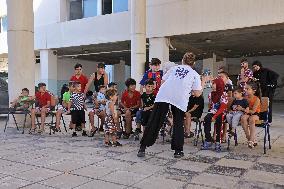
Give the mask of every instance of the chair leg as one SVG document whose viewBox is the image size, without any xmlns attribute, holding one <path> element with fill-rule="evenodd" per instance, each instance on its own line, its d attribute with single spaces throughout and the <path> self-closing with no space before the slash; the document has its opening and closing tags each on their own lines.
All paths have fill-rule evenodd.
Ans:
<svg viewBox="0 0 284 189">
<path fill-rule="evenodd" d="M 27 114 L 25 112 L 25 116 L 24 121 L 22 134 L 24 134 L 25 127 L 26 123 Z"/>
<path fill-rule="evenodd" d="M 61 117 L 65 131 L 67 132 L 67 130 L 65 122 L 63 115 L 61 115 Z"/>
<path fill-rule="evenodd" d="M 268 123 L 267 127 L 268 141 L 269 145 L 269 149 L 271 149 L 271 145 L 270 134 L 270 125 Z"/>
<path fill-rule="evenodd" d="M 234 141 L 235 139 L 235 146 L 238 146 L 237 131 L 235 128 Z"/>
<path fill-rule="evenodd" d="M 201 122 L 200 121 L 199 130 L 201 134 L 202 143 L 204 146 L 204 138 L 202 130 L 202 123 L 204 124 L 204 122 Z"/>
<path fill-rule="evenodd" d="M 265 125 L 265 129 L 264 142 L 264 154 L 266 154 L 266 145 L 267 131 L 267 124 Z"/>
<path fill-rule="evenodd" d="M 194 146 L 197 146 L 199 135 L 198 128 L 199 122 L 194 122 L 196 123 L 195 134 L 194 142 Z"/>
<path fill-rule="evenodd" d="M 7 126 L 9 119 L 10 112 L 8 112 L 8 113 L 5 125 L 4 130 L 5 133 Z"/>
<path fill-rule="evenodd" d="M 13 113 L 12 115 L 14 120 L 17 130 L 19 130 L 18 125 L 16 121 L 15 115 Z"/>
<path fill-rule="evenodd" d="M 231 137 L 233 136 L 228 135 L 228 137 L 227 141 L 228 139 L 227 144 L 227 150 L 230 150 L 230 145 Z"/>
</svg>

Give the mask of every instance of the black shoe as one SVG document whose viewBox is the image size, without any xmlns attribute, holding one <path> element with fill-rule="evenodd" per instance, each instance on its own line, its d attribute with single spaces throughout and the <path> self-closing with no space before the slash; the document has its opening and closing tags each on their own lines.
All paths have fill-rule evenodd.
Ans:
<svg viewBox="0 0 284 189">
<path fill-rule="evenodd" d="M 104 132 L 104 131 L 103 127 L 100 127 L 99 130 L 99 132 Z"/>
<path fill-rule="evenodd" d="M 142 133 L 141 129 L 137 128 L 136 129 L 134 133 L 134 135 L 140 135 L 138 134 Z"/>
<path fill-rule="evenodd" d="M 85 130 L 83 130 L 82 135 L 83 136 L 88 136 Z"/>
<path fill-rule="evenodd" d="M 105 146 L 108 147 L 112 146 L 112 144 L 109 140 L 109 142 L 105 142 Z"/>
<path fill-rule="evenodd" d="M 95 133 L 98 131 L 98 127 L 97 129 L 96 127 L 94 131 L 93 129 L 90 133 L 89 137 L 94 137 Z"/>
<path fill-rule="evenodd" d="M 72 135 L 72 137 L 77 137 L 77 133 L 75 132 L 73 132 Z"/>
<path fill-rule="evenodd" d="M 120 139 L 122 135 L 122 132 L 120 131 L 118 132 L 117 133 L 117 139 Z"/>
<path fill-rule="evenodd" d="M 123 135 L 123 139 L 129 139 L 130 135 L 131 134 L 128 134 L 124 133 Z"/>
<path fill-rule="evenodd" d="M 138 152 L 137 157 L 145 157 L 145 150 L 141 150 L 141 148 Z"/>
<path fill-rule="evenodd" d="M 119 147 L 123 145 L 117 141 L 117 142 L 112 144 L 113 147 Z"/>
<path fill-rule="evenodd" d="M 184 156 L 184 153 L 181 151 L 175 151 L 174 156 L 174 158 L 180 158 Z"/>
</svg>

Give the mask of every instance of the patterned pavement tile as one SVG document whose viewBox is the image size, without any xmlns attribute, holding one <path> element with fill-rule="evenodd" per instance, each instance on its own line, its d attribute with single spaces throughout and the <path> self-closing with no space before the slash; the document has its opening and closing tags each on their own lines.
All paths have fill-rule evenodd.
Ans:
<svg viewBox="0 0 284 189">
<path fill-rule="evenodd" d="M 282 165 L 278 165 L 263 163 L 258 163 L 254 165 L 253 168 L 254 170 L 258 170 L 262 171 L 271 172 L 275 173 L 284 174 L 284 166 Z"/>
<path fill-rule="evenodd" d="M 168 168 L 164 169 L 162 172 L 158 173 L 163 177 L 168 178 L 166 179 L 171 179 L 179 181 L 187 182 L 193 178 L 193 177 L 198 175 L 199 174 L 198 172 L 194 172 L 189 170 L 178 169 L 174 168 Z"/>
<path fill-rule="evenodd" d="M 161 177 L 157 175 L 154 175 L 150 177 L 145 179 L 142 181 L 134 185 L 134 187 L 140 188 L 143 189 L 155 189 L 153 188 L 159 189 L 157 188 L 166 189 L 180 189 L 184 188 L 185 183 L 180 181 L 169 179 L 162 177 Z"/>
<path fill-rule="evenodd" d="M 216 165 L 212 165 L 210 168 L 205 171 L 207 173 L 223 175 L 229 176 L 238 177 L 242 176 L 246 171 L 246 169 L 231 167 L 222 166 Z"/>
<path fill-rule="evenodd" d="M 183 158 L 184 160 L 188 160 L 196 162 L 206 163 L 213 164 L 220 160 L 220 158 L 213 157 L 207 156 L 194 155 L 190 155 L 188 156 Z"/>
<path fill-rule="evenodd" d="M 271 184 L 262 182 L 257 181 L 259 182 L 245 181 L 241 180 L 236 187 L 236 189 L 283 189 L 284 187 L 284 185 Z"/>
<path fill-rule="evenodd" d="M 225 158 L 238 160 L 249 161 L 253 162 L 257 161 L 257 159 L 261 156 L 259 155 L 244 154 L 236 153 L 230 153 L 226 156 L 225 157 Z"/>
<path fill-rule="evenodd" d="M 241 160 L 231 159 L 223 158 L 221 159 L 217 162 L 214 164 L 217 165 L 229 167 L 233 167 L 238 168 L 248 169 L 254 165 L 254 163 L 247 160 L 245 161 L 246 160 Z"/>
<path fill-rule="evenodd" d="M 254 170 L 250 170 L 243 175 L 243 179 L 245 179 L 247 181 L 271 183 L 272 184 L 284 185 L 284 174 L 281 174 L 269 172 Z"/>
</svg>

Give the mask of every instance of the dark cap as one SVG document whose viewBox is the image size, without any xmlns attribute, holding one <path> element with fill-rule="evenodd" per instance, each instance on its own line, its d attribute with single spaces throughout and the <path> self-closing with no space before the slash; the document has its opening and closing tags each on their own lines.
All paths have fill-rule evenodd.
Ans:
<svg viewBox="0 0 284 189">
<path fill-rule="evenodd" d="M 99 63 L 97 67 L 100 68 L 105 68 L 105 64 L 101 63 Z"/>
<path fill-rule="evenodd" d="M 161 61 L 157 58 L 152 58 L 150 64 L 151 65 L 160 65 L 161 63 Z"/>
<path fill-rule="evenodd" d="M 117 86 L 117 83 L 113 82 L 109 83 L 108 86 L 109 88 L 113 86 Z"/>
</svg>

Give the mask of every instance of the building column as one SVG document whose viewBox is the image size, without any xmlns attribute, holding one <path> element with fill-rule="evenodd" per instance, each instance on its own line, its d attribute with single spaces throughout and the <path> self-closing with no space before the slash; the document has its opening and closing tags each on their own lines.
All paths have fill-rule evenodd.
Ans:
<svg viewBox="0 0 284 189">
<path fill-rule="evenodd" d="M 214 66 L 216 63 L 216 55 L 214 54 L 213 53 L 212 58 L 203 59 L 203 72 L 206 69 L 211 71 L 211 75 L 214 77 L 215 77 L 218 75 L 214 73 Z M 211 88 L 205 88 L 203 92 L 204 98 L 205 103 L 208 103 L 209 102 L 207 96 L 208 98 L 208 94 L 211 92 Z"/>
<path fill-rule="evenodd" d="M 150 62 L 152 58 L 159 58 L 161 60 L 162 64 L 169 61 L 169 42 L 167 38 L 163 37 L 161 38 L 150 38 L 149 41 L 150 45 L 149 46 L 149 60 Z"/>
<path fill-rule="evenodd" d="M 59 94 L 58 93 L 57 84 L 57 56 L 56 51 L 52 50 L 40 50 L 40 77 L 41 75 L 40 81 L 46 83 L 47 85 L 47 89 L 55 95 Z"/>
<path fill-rule="evenodd" d="M 7 36 L 8 40 L 8 67 L 9 73 L 8 77 L 9 87 L 9 100 L 11 101 L 17 97 L 20 93 L 22 88 L 27 87 L 30 91 L 30 95 L 34 95 L 35 87 L 35 67 L 34 44 L 34 23 L 33 4 L 33 0 L 26 0 L 22 1 L 16 0 L 7 0 L 8 26 Z"/>
<path fill-rule="evenodd" d="M 131 77 L 137 81 L 140 81 L 145 71 L 144 66 L 145 68 L 146 56 L 146 0 L 131 0 L 131 53 Z"/>
</svg>

